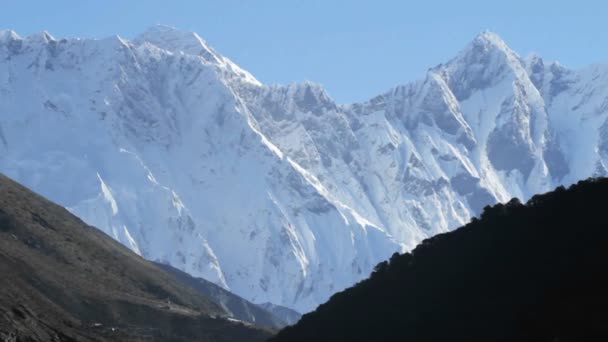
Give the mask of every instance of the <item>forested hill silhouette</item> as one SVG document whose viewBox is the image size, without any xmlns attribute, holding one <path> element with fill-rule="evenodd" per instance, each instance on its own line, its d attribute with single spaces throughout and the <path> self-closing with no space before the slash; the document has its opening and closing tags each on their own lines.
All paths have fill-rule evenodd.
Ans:
<svg viewBox="0 0 608 342">
<path fill-rule="evenodd" d="M 517 199 L 483 209 L 481 217 L 454 231 L 425 240 L 409 254 L 393 255 L 390 260 L 379 264 L 370 278 L 334 296 L 315 311 L 306 315 L 294 326 L 285 328 L 270 341 L 428 341 L 608 341 L 608 187 L 608 179 L 591 179 L 572 186 L 568 189 L 561 187 L 550 193 L 535 196 L 523 206 Z"/>
</svg>

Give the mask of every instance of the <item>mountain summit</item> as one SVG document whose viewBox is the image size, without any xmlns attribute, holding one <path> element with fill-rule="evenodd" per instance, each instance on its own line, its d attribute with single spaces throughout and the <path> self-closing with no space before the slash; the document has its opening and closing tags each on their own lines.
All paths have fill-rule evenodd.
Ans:
<svg viewBox="0 0 608 342">
<path fill-rule="evenodd" d="M 151 27 L 135 39 L 133 43 L 137 45 L 142 44 L 151 44 L 162 49 L 173 53 L 191 55 L 201 57 L 207 62 L 220 68 L 232 76 L 238 77 L 239 80 L 250 83 L 254 85 L 262 85 L 251 74 L 243 70 L 227 58 L 218 53 L 207 44 L 197 33 L 183 31 L 171 26 L 163 25 L 157 25 Z"/>
<path fill-rule="evenodd" d="M 594 175 L 605 175 L 608 161 L 608 69 L 600 66 L 576 71 L 553 65 L 528 64 L 494 34 L 484 32 L 452 60 L 430 70 L 424 80 L 398 86 L 361 104 L 337 105 L 320 86 L 307 83 L 267 87 L 206 44 L 198 35 L 158 25 L 131 42 L 117 37 L 102 40 L 80 39 L 42 40 L 5 32 L 0 40 L 0 171 L 50 198 L 146 258 L 166 263 L 195 276 L 203 277 L 254 302 L 278 304 L 306 313 L 328 299 L 330 295 L 368 276 L 375 264 L 397 251 L 410 250 L 425 238 L 462 226 L 486 205 L 516 197 L 525 200 L 538 193 Z"/>
<path fill-rule="evenodd" d="M 219 63 L 221 57 L 207 45 L 207 44 L 196 32 L 188 32 L 182 31 L 170 26 L 162 25 L 157 25 L 150 28 L 136 38 L 135 42 L 149 43 L 166 50 L 174 52 L 182 52 L 186 54 L 201 56 L 207 61 L 211 63 Z"/>
</svg>

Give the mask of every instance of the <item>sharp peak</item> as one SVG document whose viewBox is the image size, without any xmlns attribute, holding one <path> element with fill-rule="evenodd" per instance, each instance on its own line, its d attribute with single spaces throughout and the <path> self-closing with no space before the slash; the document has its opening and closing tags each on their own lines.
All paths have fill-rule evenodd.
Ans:
<svg viewBox="0 0 608 342">
<path fill-rule="evenodd" d="M 556 60 L 549 60 L 542 57 L 539 53 L 535 52 L 531 52 L 523 59 L 527 65 L 536 64 L 540 64 L 549 67 L 567 69 L 567 67 L 561 64 L 560 61 Z"/>
<path fill-rule="evenodd" d="M 326 97 L 330 98 L 328 93 L 324 86 L 320 83 L 308 80 L 302 81 L 296 81 L 289 83 L 285 85 L 273 85 L 272 87 L 285 89 L 288 93 L 297 94 L 303 93 L 307 91 L 311 91 L 312 93 L 322 95 Z"/>
<path fill-rule="evenodd" d="M 16 39 L 21 39 L 17 32 L 11 29 L 0 29 L 0 40 L 9 39 L 7 38 Z"/>
<path fill-rule="evenodd" d="M 459 64 L 463 61 L 480 61 L 486 56 L 494 55 L 497 56 L 504 56 L 504 59 L 508 61 L 521 60 L 518 54 L 508 46 L 502 38 L 497 33 L 487 30 L 485 30 L 480 33 L 468 44 L 459 53 L 456 57 L 446 63 L 445 65 L 450 65 Z M 435 71 L 444 65 L 443 63 L 438 66 L 430 69 L 430 71 Z"/>
<path fill-rule="evenodd" d="M 199 36 L 196 32 L 182 30 L 172 26 L 160 24 L 150 27 L 134 39 L 134 42 L 139 43 L 147 42 L 162 48 L 173 52 L 177 52 L 181 51 L 187 53 L 197 55 L 208 55 L 207 59 L 212 59 L 219 61 L 219 54 L 212 48 L 208 45 L 206 41 Z"/>
<path fill-rule="evenodd" d="M 316 96 L 320 96 L 333 101 L 326 89 L 321 83 L 315 82 L 308 80 L 302 81 L 294 81 L 289 83 L 283 84 L 270 84 L 265 87 L 266 91 L 273 92 L 277 91 L 283 94 L 288 94 L 291 96 L 299 96 L 306 93 L 306 92 L 310 92 Z"/>
<path fill-rule="evenodd" d="M 38 32 L 25 36 L 25 39 L 31 40 L 37 40 L 37 39 L 49 41 L 55 39 L 48 31 L 45 30 Z M 10 38 L 15 39 L 24 39 L 23 37 L 18 34 L 15 30 L 11 29 L 0 29 L 0 39 L 6 39 Z"/>
<path fill-rule="evenodd" d="M 479 53 L 489 53 L 498 51 L 499 52 L 510 55 L 517 55 L 517 53 L 509 47 L 505 41 L 496 33 L 488 30 L 484 30 L 475 36 L 475 37 L 463 50 L 460 54 Z"/>
<path fill-rule="evenodd" d="M 473 43 L 483 43 L 497 45 L 501 46 L 503 45 L 507 46 L 506 45 L 505 41 L 495 32 L 489 30 L 485 30 L 476 35 L 477 36 L 473 39 Z"/>
<path fill-rule="evenodd" d="M 182 53 L 197 56 L 202 58 L 206 61 L 221 67 L 224 69 L 242 76 L 250 83 L 260 85 L 259 81 L 255 80 L 253 76 L 236 65 L 226 57 L 219 53 L 194 31 L 188 31 L 179 29 L 173 26 L 161 24 L 157 24 L 150 27 L 145 31 L 136 37 L 132 42 L 136 45 L 147 43 L 172 53 Z"/>
<path fill-rule="evenodd" d="M 56 39 L 46 30 L 45 30 L 32 34 L 26 37 L 29 39 L 36 40 L 42 40 L 46 42 L 50 41 L 54 41 Z"/>
</svg>

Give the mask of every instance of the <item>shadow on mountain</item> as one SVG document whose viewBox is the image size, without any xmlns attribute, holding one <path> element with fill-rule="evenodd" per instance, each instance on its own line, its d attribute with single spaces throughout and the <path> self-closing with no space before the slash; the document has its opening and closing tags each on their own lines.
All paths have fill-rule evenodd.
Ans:
<svg viewBox="0 0 608 342">
<path fill-rule="evenodd" d="M 258 304 L 261 308 L 271 313 L 282 320 L 288 325 L 292 325 L 298 322 L 302 315 L 298 312 L 293 309 L 267 302 L 265 303 Z"/>
<path fill-rule="evenodd" d="M 270 332 L 226 317 L 231 315 L 214 301 L 204 296 L 196 289 L 180 281 L 172 274 L 138 256 L 98 230 L 85 224 L 62 207 L 54 204 L 0 175 L 0 340 L 5 341 L 205 341 L 261 341 L 270 336 Z"/>
<path fill-rule="evenodd" d="M 293 321 L 291 316 L 286 316 L 286 320 L 282 318 L 282 312 L 273 313 L 272 307 L 268 307 L 254 304 L 231 292 L 211 282 L 201 278 L 196 278 L 169 265 L 163 264 L 156 264 L 173 275 L 177 279 L 195 289 L 207 298 L 211 299 L 232 317 L 259 326 L 277 330 L 295 322 L 299 317 Z M 294 311 L 285 307 L 284 310 L 289 310 L 290 313 Z"/>
<path fill-rule="evenodd" d="M 410 253 L 393 256 L 390 260 L 379 264 L 369 279 L 333 296 L 330 300 L 302 318 L 295 326 L 286 328 L 270 341 L 544 341 L 552 342 L 608 340 L 608 214 L 606 203 L 608 196 L 608 179 L 592 179 L 580 182 L 567 190 L 561 187 L 550 193 L 534 196 L 525 206 L 515 199 L 507 203 L 485 208 L 480 218 L 455 231 L 427 239 Z"/>
</svg>

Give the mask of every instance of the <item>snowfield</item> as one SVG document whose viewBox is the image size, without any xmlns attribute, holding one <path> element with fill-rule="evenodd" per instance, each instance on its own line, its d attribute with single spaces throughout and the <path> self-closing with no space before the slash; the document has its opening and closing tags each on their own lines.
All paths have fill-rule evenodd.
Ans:
<svg viewBox="0 0 608 342">
<path fill-rule="evenodd" d="M 0 31 L 0 171 L 65 207 L 146 258 L 162 262 L 214 282 L 253 302 L 278 304 L 307 313 L 332 294 L 368 276 L 375 265 L 395 252 L 411 249 L 424 238 L 456 228 L 480 212 L 485 205 L 518 197 L 524 201 L 537 193 L 587 177 L 606 175 L 608 160 L 608 64 L 575 71 L 536 56 L 523 59 L 492 32 L 481 33 L 452 60 L 430 69 L 425 79 L 396 87 L 361 104 L 337 105 L 320 85 L 308 82 L 286 85 L 262 85 L 255 77 L 209 47 L 197 34 L 157 25 L 130 42 L 118 36 L 102 39 L 56 39 L 46 32 L 23 38 L 13 31 Z"/>
</svg>

